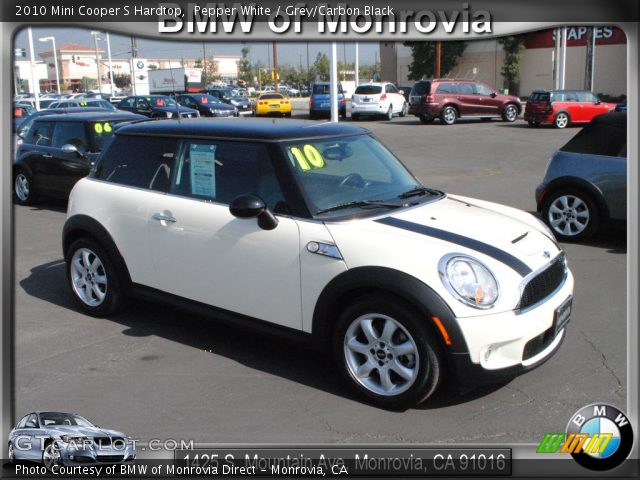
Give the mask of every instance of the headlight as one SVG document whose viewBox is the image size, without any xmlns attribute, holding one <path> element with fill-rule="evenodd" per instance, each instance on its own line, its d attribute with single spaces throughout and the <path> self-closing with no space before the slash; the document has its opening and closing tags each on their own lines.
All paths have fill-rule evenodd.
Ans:
<svg viewBox="0 0 640 480">
<path fill-rule="evenodd" d="M 171 118 L 173 117 L 173 113 L 171 112 L 165 112 L 166 114 L 166 118 Z"/>
<path fill-rule="evenodd" d="M 484 309 L 491 308 L 498 298 L 499 292 L 499 288 L 494 276 L 489 269 L 476 260 L 470 257 L 460 255 L 460 256 L 443 257 L 440 270 L 441 278 L 445 286 L 459 301 L 475 308 Z"/>
</svg>

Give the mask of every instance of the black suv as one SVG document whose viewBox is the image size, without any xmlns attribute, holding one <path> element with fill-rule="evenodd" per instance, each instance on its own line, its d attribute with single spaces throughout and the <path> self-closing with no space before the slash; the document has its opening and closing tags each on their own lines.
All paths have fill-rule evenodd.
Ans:
<svg viewBox="0 0 640 480">
<path fill-rule="evenodd" d="M 177 95 L 176 98 L 180 105 L 197 110 L 202 117 L 219 117 L 238 116 L 238 108 L 223 102 L 217 97 L 206 94 L 198 93 L 196 94 L 189 94 Z"/>
<path fill-rule="evenodd" d="M 127 97 L 120 101 L 116 108 L 147 116 L 151 118 L 177 118 L 179 114 L 181 118 L 190 118 L 199 117 L 198 111 L 193 109 L 178 105 L 175 99 L 171 97 L 163 95 L 151 95 L 147 96 L 133 96 Z"/>
<path fill-rule="evenodd" d="M 112 136 L 115 125 L 134 120 L 145 119 L 145 117 L 125 112 L 110 112 L 102 110 L 98 112 L 48 115 L 36 118 L 29 127 L 21 144 L 16 151 L 16 159 L 14 165 L 14 196 L 17 203 L 25 205 L 34 203 L 40 195 L 66 198 L 77 180 L 87 175 L 93 163 L 108 140 Z"/>
</svg>

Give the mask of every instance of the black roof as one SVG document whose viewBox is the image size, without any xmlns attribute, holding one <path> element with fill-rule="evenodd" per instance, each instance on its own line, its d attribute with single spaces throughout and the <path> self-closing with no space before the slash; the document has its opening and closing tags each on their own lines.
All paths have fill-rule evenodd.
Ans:
<svg viewBox="0 0 640 480">
<path fill-rule="evenodd" d="M 364 134 L 369 133 L 366 129 L 357 126 L 326 122 L 315 122 L 303 120 L 256 118 L 226 118 L 222 119 L 210 118 L 194 118 L 196 119 L 172 120 L 159 120 L 137 123 L 124 126 L 117 130 L 117 135 L 149 135 L 164 136 L 217 137 L 251 139 L 274 141 L 304 138 L 316 138 Z"/>
<path fill-rule="evenodd" d="M 103 109 L 86 112 L 86 108 L 81 108 L 78 112 L 70 113 L 64 113 L 62 112 L 51 115 L 47 115 L 45 121 L 98 121 L 121 120 L 131 120 L 146 119 L 146 117 L 128 112 L 119 112 Z"/>
<path fill-rule="evenodd" d="M 603 125 L 608 125 L 612 126 L 626 129 L 627 123 L 627 112 L 610 112 L 595 116 L 590 123 L 594 124 Z"/>
</svg>

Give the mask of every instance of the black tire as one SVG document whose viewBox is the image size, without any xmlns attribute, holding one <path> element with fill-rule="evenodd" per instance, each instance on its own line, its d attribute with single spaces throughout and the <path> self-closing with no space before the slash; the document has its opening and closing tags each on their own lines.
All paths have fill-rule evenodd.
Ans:
<svg viewBox="0 0 640 480">
<path fill-rule="evenodd" d="M 442 124 L 447 125 L 452 125 L 456 123 L 458 117 L 458 113 L 455 107 L 451 106 L 447 106 L 442 109 L 440 116 L 440 120 Z"/>
<path fill-rule="evenodd" d="M 543 221 L 548 225 L 558 240 L 566 242 L 576 242 L 584 240 L 592 236 L 597 230 L 599 226 L 600 216 L 597 205 L 590 195 L 577 188 L 568 187 L 549 192 L 545 197 L 542 208 Z M 563 210 L 563 198 L 566 199 L 566 204 L 570 207 L 561 212 L 557 210 Z M 568 221 L 562 221 L 563 215 L 571 215 Z"/>
<path fill-rule="evenodd" d="M 340 315 L 335 328 L 333 340 L 333 354 L 343 380 L 368 403 L 379 407 L 391 409 L 404 409 L 413 407 L 425 400 L 436 390 L 443 376 L 444 364 L 440 346 L 434 339 L 425 322 L 425 318 L 403 300 L 392 295 L 379 294 L 377 295 L 365 295 L 354 300 Z M 418 362 L 413 355 L 413 369 L 418 368 L 413 381 L 401 393 L 385 395 L 377 393 L 364 385 L 351 372 L 349 365 L 350 360 L 345 352 L 346 336 L 352 324 L 362 317 L 369 315 L 385 316 L 400 324 L 411 337 L 406 337 L 401 329 L 396 329 L 394 335 L 401 335 L 402 342 L 412 339 L 418 353 Z M 385 365 L 379 370 L 377 365 L 363 381 L 376 381 L 376 374 L 380 385 L 382 378 L 379 373 L 385 369 L 392 370 Z M 378 350 L 374 355 L 372 347 L 370 359 L 364 354 L 359 354 L 364 364 L 366 360 L 381 362 Z M 391 355 L 389 362 L 411 360 L 407 358 L 399 356 L 394 360 Z M 401 383 L 394 384 L 394 388 L 401 385 L 402 379 L 393 372 L 389 373 Z M 374 346 L 370 341 L 366 348 Z M 392 343 L 388 347 L 398 347 Z M 391 354 L 396 352 L 391 348 Z"/>
<path fill-rule="evenodd" d="M 510 123 L 515 122 L 518 117 L 518 108 L 516 105 L 512 104 L 507 104 L 509 105 L 506 105 L 502 114 L 502 118 L 505 122 L 509 122 Z"/>
<path fill-rule="evenodd" d="M 360 115 L 356 113 L 352 113 L 351 116 L 352 121 L 358 121 L 360 119 Z"/>
<path fill-rule="evenodd" d="M 421 123 L 424 124 L 432 124 L 434 121 L 434 117 L 429 116 L 425 115 L 423 115 L 419 117 Z"/>
<path fill-rule="evenodd" d="M 66 254 L 65 259 L 68 285 L 75 300 L 82 310 L 89 315 L 97 317 L 105 317 L 115 313 L 123 307 L 126 302 L 125 294 L 122 288 L 122 282 L 113 262 L 103 247 L 92 239 L 86 238 L 81 238 L 73 242 Z M 79 269 L 76 269 L 72 275 L 72 263 L 77 252 L 80 256 L 83 251 L 89 251 L 89 263 L 93 263 L 96 257 L 101 265 L 93 272 L 80 269 L 83 274 L 78 274 Z M 89 299 L 95 298 L 99 303 L 90 304 L 81 297 L 82 286 L 74 285 L 74 277 L 76 282 L 82 281 L 84 286 L 89 280 L 93 284 L 103 285 L 100 289 L 104 296 L 102 300 L 99 300 L 95 290 L 89 289 Z M 103 283 L 98 280 L 99 276 L 105 278 Z M 90 280 L 84 275 L 91 275 Z M 81 262 L 84 266 L 84 257 Z"/>
<path fill-rule="evenodd" d="M 14 174 L 13 193 L 15 202 L 20 205 L 33 205 L 37 200 L 38 196 L 32 176 L 22 169 L 17 169 Z M 18 185 L 19 181 L 21 185 Z"/>
<path fill-rule="evenodd" d="M 287 112 L 289 113 L 285 113 L 285 117 L 287 118 L 291 118 L 292 114 L 291 112 Z"/>
<path fill-rule="evenodd" d="M 394 106 L 390 105 L 388 110 L 385 115 L 385 120 L 390 121 L 393 119 L 393 107 Z"/>
<path fill-rule="evenodd" d="M 566 112 L 558 112 L 555 117 L 554 120 L 553 124 L 555 128 L 561 129 L 565 128 L 570 125 L 571 121 L 569 114 Z"/>
<path fill-rule="evenodd" d="M 54 441 L 50 440 L 45 444 L 43 451 L 41 459 L 43 464 L 47 471 L 53 472 L 53 467 L 61 465 L 59 454 L 59 450 L 58 450 Z M 52 460 L 48 459 L 46 455 L 53 455 L 54 459 Z"/>
<path fill-rule="evenodd" d="M 308 115 L 309 120 L 313 120 L 317 118 L 316 117 L 315 114 L 311 113 L 309 113 L 309 117 Z"/>
<path fill-rule="evenodd" d="M 540 122 L 531 120 L 528 120 L 528 126 L 532 128 L 538 128 L 541 124 Z"/>
<path fill-rule="evenodd" d="M 341 111 L 339 116 L 340 116 L 341 119 L 345 119 L 347 118 L 347 114 L 346 109 L 342 111 Z"/>
<path fill-rule="evenodd" d="M 403 106 L 400 113 L 399 114 L 400 117 L 404 117 L 407 115 L 408 111 L 408 106 L 406 102 L 402 104 L 404 105 Z"/>
</svg>

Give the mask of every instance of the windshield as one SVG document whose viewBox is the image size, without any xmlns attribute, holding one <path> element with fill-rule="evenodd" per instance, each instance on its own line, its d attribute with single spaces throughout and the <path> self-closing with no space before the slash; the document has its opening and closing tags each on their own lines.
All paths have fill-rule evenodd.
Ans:
<svg viewBox="0 0 640 480">
<path fill-rule="evenodd" d="M 299 140 L 282 144 L 283 150 L 303 192 L 311 212 L 314 216 L 327 209 L 354 202 L 368 201 L 385 202 L 398 202 L 398 206 L 402 205 L 401 194 L 421 186 L 414 176 L 376 139 L 368 135 L 356 135 L 345 137 Z"/>
<path fill-rule="evenodd" d="M 77 426 L 86 427 L 93 427 L 93 424 L 79 415 L 65 413 L 53 412 L 42 412 L 40 415 L 42 426 L 57 425 Z"/>
<path fill-rule="evenodd" d="M 170 97 L 154 97 L 153 100 L 153 105 L 157 107 L 175 107 L 176 103 L 174 99 Z"/>
<path fill-rule="evenodd" d="M 201 104 L 220 104 L 222 103 L 219 98 L 215 97 L 216 96 L 205 94 L 201 94 L 203 95 L 193 95 L 194 99 Z"/>
</svg>

